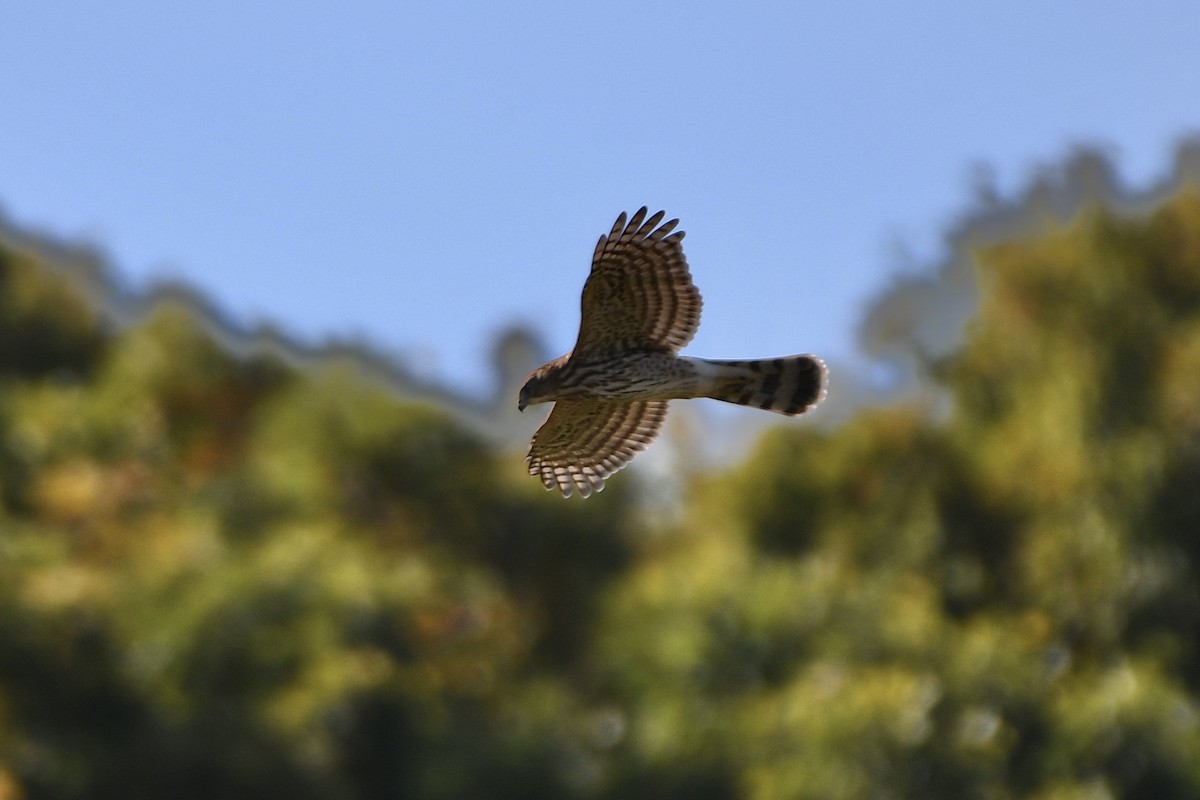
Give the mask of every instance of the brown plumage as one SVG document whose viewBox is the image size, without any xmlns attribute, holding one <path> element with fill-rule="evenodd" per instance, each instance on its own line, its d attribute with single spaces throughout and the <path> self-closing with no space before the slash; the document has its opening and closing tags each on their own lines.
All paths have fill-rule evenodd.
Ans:
<svg viewBox="0 0 1200 800">
<path fill-rule="evenodd" d="M 644 206 L 627 221 L 622 212 L 608 235 L 601 236 L 594 252 L 591 272 L 583 289 L 580 331 L 573 351 L 534 370 L 520 393 L 519 408 L 553 400 L 554 408 L 533 439 L 527 459 L 531 474 L 540 478 L 547 489 L 557 488 L 568 498 L 576 490 L 584 497 L 603 489 L 606 479 L 624 466 L 659 433 L 670 399 L 706 397 L 790 415 L 805 413 L 823 400 L 828 379 L 823 361 L 808 354 L 771 359 L 735 361 L 708 360 L 675 355 L 693 337 L 699 325 L 702 299 L 691 278 L 681 244 L 684 232 L 674 232 L 678 219 L 662 224 L 663 210 L 649 217 Z"/>
</svg>

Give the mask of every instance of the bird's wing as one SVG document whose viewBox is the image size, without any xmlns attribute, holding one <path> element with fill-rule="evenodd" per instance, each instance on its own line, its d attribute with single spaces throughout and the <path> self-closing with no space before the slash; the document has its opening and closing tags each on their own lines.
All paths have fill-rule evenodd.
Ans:
<svg viewBox="0 0 1200 800">
<path fill-rule="evenodd" d="M 530 474 L 539 477 L 548 490 L 558 488 L 567 498 L 576 490 L 584 497 L 603 489 L 606 479 L 622 468 L 658 434 L 667 410 L 668 400 L 620 402 L 567 398 L 556 401 L 550 414 L 533 438 L 527 459 Z"/>
<path fill-rule="evenodd" d="M 591 271 L 582 293 L 581 326 L 573 353 L 628 349 L 648 349 L 676 351 L 691 341 L 699 325 L 702 302 L 700 293 L 692 281 L 682 247 L 683 231 L 672 233 L 678 222 L 676 218 L 659 226 L 665 212 L 661 211 L 646 219 L 647 209 L 643 207 L 627 222 L 624 212 L 618 217 L 610 233 L 600 237 L 594 253 Z"/>
</svg>

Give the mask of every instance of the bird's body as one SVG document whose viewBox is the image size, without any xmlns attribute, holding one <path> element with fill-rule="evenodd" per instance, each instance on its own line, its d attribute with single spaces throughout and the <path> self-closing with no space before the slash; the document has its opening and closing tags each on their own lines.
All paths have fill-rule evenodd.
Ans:
<svg viewBox="0 0 1200 800">
<path fill-rule="evenodd" d="M 582 397 L 598 400 L 658 400 L 708 398 L 795 415 L 810 408 L 812 384 L 820 379 L 820 362 L 808 355 L 759 360 L 710 360 L 653 351 L 633 351 L 622 354 L 617 365 L 608 354 L 597 357 L 564 356 L 544 366 L 539 377 L 556 385 L 555 399 Z"/>
<path fill-rule="evenodd" d="M 696 365 L 692 361 L 667 352 L 648 350 L 623 352 L 616 361 L 611 354 L 603 353 L 592 356 L 566 356 L 548 364 L 542 378 L 556 387 L 555 398 L 574 397 L 587 397 L 599 400 L 668 399 L 700 396 L 695 393 L 703 383 Z"/>
<path fill-rule="evenodd" d="M 610 234 L 599 239 L 583 294 L 580 332 L 574 351 L 536 369 L 520 392 L 519 409 L 539 402 L 556 402 L 553 411 L 534 437 L 528 459 L 531 474 L 540 477 L 547 489 L 559 488 L 566 497 L 576 490 L 584 497 L 603 488 L 605 480 L 651 442 L 661 426 L 669 400 L 706 397 L 790 415 L 801 414 L 818 404 L 825 394 L 826 371 L 822 360 L 807 354 L 773 359 L 724 361 L 679 356 L 675 353 L 691 339 L 699 325 L 701 298 L 691 279 L 680 245 L 684 232 L 671 233 L 678 219 L 657 227 L 665 213 L 661 211 L 647 219 L 644 206 L 626 223 L 625 213 L 619 216 Z"/>
</svg>

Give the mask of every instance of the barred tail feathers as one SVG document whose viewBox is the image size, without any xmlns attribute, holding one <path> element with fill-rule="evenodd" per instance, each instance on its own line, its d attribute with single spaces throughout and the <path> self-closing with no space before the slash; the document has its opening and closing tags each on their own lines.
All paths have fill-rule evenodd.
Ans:
<svg viewBox="0 0 1200 800">
<path fill-rule="evenodd" d="M 801 414 L 815 407 L 825 397 L 827 382 L 827 370 L 823 361 L 816 356 L 806 354 L 771 359 L 724 361 L 695 359 L 700 372 L 711 380 L 704 396 L 723 401 L 789 415 Z"/>
</svg>

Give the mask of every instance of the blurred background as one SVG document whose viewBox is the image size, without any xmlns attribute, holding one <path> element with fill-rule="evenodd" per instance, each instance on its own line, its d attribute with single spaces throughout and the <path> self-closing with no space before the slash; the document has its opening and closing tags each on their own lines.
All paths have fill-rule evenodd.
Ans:
<svg viewBox="0 0 1200 800">
<path fill-rule="evenodd" d="M 183 7 L 141 2 L 114 7 L 14 3 L 2 11 L 0 167 L 0 798 L 464 798 L 1192 798 L 1200 796 L 1200 160 L 1193 81 L 1200 72 L 1200 7 L 1167 2 L 1121 8 L 802 5 L 603 7 L 268 3 Z M 832 365 L 831 396 L 811 420 L 792 422 L 706 402 L 676 403 L 661 441 L 586 503 L 545 494 L 520 459 L 541 414 L 515 414 L 515 392 L 528 368 L 571 347 L 592 246 L 618 213 L 646 204 L 680 217 L 706 316 L 689 353 L 722 359 L 815 351 Z"/>
</svg>

